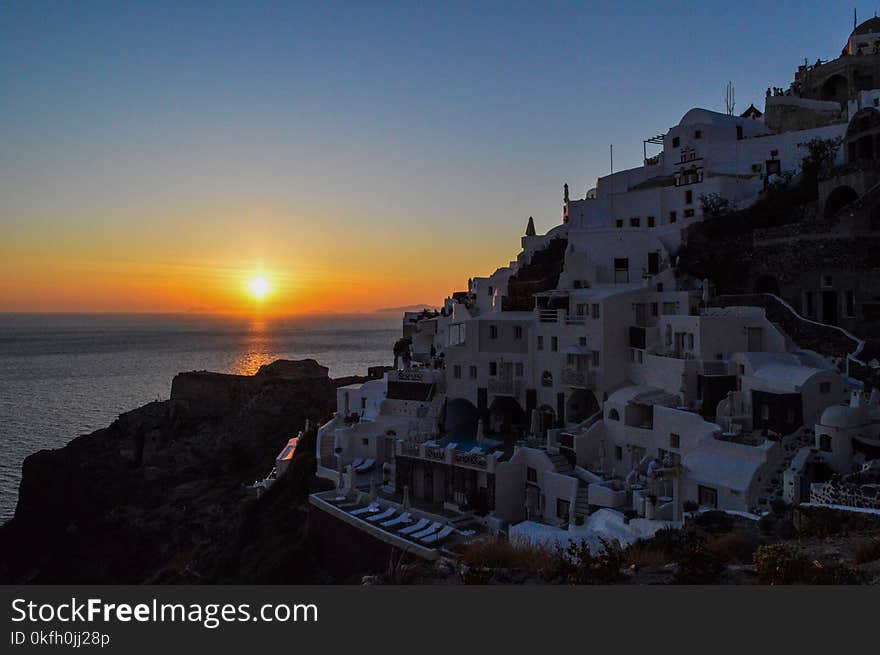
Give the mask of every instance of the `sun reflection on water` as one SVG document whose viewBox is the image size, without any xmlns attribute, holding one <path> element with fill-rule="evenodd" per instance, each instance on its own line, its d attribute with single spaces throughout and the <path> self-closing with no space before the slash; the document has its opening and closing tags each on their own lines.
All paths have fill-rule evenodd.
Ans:
<svg viewBox="0 0 880 655">
<path fill-rule="evenodd" d="M 248 333 L 242 345 L 242 351 L 231 366 L 231 373 L 239 375 L 254 375 L 261 366 L 272 362 L 281 357 L 278 353 L 274 352 L 269 321 L 265 318 L 255 317 L 251 321 L 248 327 Z"/>
</svg>

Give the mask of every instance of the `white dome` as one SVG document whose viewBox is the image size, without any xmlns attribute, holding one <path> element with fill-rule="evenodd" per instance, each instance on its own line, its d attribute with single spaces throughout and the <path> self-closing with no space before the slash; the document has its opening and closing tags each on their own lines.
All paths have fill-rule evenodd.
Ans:
<svg viewBox="0 0 880 655">
<path fill-rule="evenodd" d="M 821 416 L 819 423 L 823 426 L 839 428 L 849 428 L 862 426 L 868 423 L 870 419 L 865 407 L 861 406 L 854 407 L 849 405 L 834 405 L 825 409 Z"/>
</svg>

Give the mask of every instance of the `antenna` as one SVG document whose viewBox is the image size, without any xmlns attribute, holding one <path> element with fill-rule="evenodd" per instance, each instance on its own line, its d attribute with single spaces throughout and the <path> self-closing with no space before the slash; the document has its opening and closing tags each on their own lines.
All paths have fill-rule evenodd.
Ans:
<svg viewBox="0 0 880 655">
<path fill-rule="evenodd" d="M 728 81 L 726 88 L 725 95 L 725 105 L 727 113 L 730 117 L 733 115 L 735 104 L 735 93 L 734 86 L 732 81 Z"/>
</svg>

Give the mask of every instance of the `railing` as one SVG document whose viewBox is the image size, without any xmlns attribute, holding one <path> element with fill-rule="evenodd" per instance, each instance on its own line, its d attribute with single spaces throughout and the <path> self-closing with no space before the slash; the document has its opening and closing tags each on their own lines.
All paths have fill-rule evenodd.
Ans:
<svg viewBox="0 0 880 655">
<path fill-rule="evenodd" d="M 728 363 L 725 361 L 703 361 L 703 371 L 704 375 L 728 375 Z"/>
<path fill-rule="evenodd" d="M 543 310 L 538 310 L 538 316 L 539 322 L 548 323 L 554 323 L 558 322 L 558 310 L 541 309 Z"/>
<path fill-rule="evenodd" d="M 566 324 L 573 325 L 582 325 L 586 324 L 586 320 L 587 316 L 585 314 L 575 315 L 568 314 L 565 318 Z"/>
<path fill-rule="evenodd" d="M 569 367 L 564 367 L 561 372 L 561 379 L 563 384 L 573 387 L 587 388 L 593 385 L 595 378 L 592 371 L 579 370 Z"/>
<path fill-rule="evenodd" d="M 488 383 L 488 393 L 491 395 L 514 396 L 518 396 L 521 391 L 521 381 L 513 378 L 498 378 L 494 379 L 490 379 Z"/>
</svg>

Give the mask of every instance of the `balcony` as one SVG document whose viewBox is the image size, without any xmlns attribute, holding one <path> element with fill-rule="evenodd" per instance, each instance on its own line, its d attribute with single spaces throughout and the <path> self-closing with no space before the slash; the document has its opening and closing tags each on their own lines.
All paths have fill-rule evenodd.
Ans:
<svg viewBox="0 0 880 655">
<path fill-rule="evenodd" d="M 490 378 L 488 385 L 488 391 L 489 395 L 518 397 L 521 393 L 521 379 L 502 377 Z"/>
<path fill-rule="evenodd" d="M 595 371 L 587 370 L 580 370 L 570 367 L 564 367 L 561 372 L 561 382 L 569 387 L 586 389 L 595 386 Z"/>
<path fill-rule="evenodd" d="M 559 319 L 559 311 L 554 309 L 539 309 L 538 312 L 538 318 L 539 322 L 546 323 L 557 323 Z"/>
</svg>

